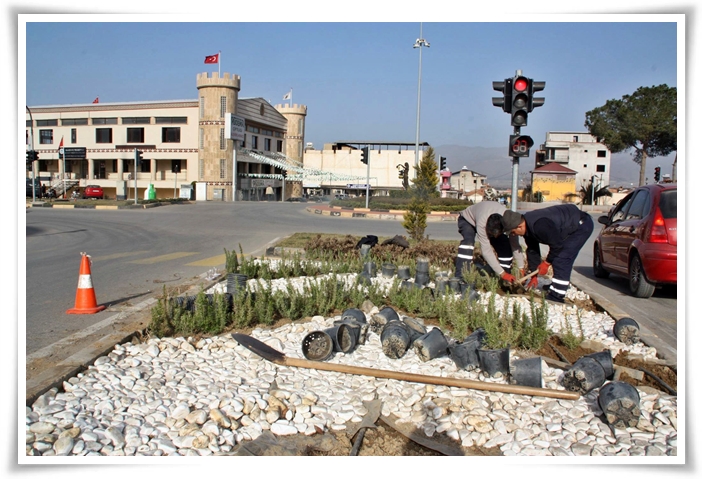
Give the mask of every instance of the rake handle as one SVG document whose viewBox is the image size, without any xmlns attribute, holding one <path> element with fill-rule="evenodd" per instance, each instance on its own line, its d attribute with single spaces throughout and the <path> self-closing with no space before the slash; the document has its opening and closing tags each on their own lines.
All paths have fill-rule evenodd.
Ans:
<svg viewBox="0 0 702 479">
<path fill-rule="evenodd" d="M 462 388 L 524 395 L 550 397 L 559 399 L 576 400 L 581 396 L 576 392 L 526 386 L 484 382 L 466 379 L 432 376 L 379 369 L 330 363 L 286 357 L 281 364 L 288 366 L 320 370 L 332 371 L 350 374 L 360 375 L 436 385 L 443 385 Z"/>
</svg>

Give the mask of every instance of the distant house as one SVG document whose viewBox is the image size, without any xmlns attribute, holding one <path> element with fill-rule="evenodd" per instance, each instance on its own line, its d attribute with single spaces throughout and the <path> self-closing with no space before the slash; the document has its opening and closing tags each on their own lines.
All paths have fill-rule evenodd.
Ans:
<svg viewBox="0 0 702 479">
<path fill-rule="evenodd" d="M 546 140 L 535 153 L 535 168 L 550 164 L 558 164 L 575 172 L 575 190 L 579 192 L 582 187 L 587 188 L 594 176 L 596 190 L 610 184 L 610 167 L 611 153 L 605 145 L 598 142 L 594 136 L 586 132 L 546 132 Z"/>
<path fill-rule="evenodd" d="M 558 163 L 549 163 L 534 169 L 531 173 L 532 195 L 540 192 L 543 196 L 543 201 L 557 201 L 568 200 L 570 194 L 577 193 L 575 180 L 577 172 Z"/>
<path fill-rule="evenodd" d="M 471 170 L 464 166 L 461 170 L 452 174 L 450 180 L 451 191 L 455 194 L 457 198 L 462 199 L 481 200 L 484 188 L 487 186 L 487 176 Z"/>
</svg>

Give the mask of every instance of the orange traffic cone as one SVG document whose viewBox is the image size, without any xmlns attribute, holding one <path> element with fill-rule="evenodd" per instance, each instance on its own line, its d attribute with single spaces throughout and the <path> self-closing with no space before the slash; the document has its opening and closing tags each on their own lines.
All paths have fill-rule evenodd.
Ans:
<svg viewBox="0 0 702 479">
<path fill-rule="evenodd" d="M 97 305 L 96 298 L 92 283 L 90 264 L 90 256 L 83 252 L 81 252 L 82 258 L 81 262 L 76 296 L 75 307 L 66 311 L 67 314 L 93 314 L 103 310 L 107 307 Z"/>
</svg>

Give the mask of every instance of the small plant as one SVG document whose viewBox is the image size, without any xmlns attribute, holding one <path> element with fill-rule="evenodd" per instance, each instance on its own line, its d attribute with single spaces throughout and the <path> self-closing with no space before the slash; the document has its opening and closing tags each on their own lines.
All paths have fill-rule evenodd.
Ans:
<svg viewBox="0 0 702 479">
<path fill-rule="evenodd" d="M 568 318 L 564 318 L 566 326 L 566 332 L 560 336 L 561 341 L 564 345 L 564 346 L 570 350 L 576 349 L 584 339 L 584 335 L 582 327 L 582 313 L 580 309 L 576 309 L 576 318 L 578 325 L 580 333 L 579 335 L 576 335 L 573 330 L 572 326 Z"/>
</svg>

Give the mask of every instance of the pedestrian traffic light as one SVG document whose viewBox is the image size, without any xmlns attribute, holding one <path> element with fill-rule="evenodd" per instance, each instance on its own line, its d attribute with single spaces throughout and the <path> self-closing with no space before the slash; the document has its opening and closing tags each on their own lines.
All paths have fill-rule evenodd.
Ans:
<svg viewBox="0 0 702 479">
<path fill-rule="evenodd" d="M 368 164 L 369 160 L 369 149 L 368 147 L 364 147 L 361 151 L 361 159 L 362 163 L 367 164 Z"/>
<path fill-rule="evenodd" d="M 512 84 L 511 105 L 511 125 L 516 127 L 527 126 L 527 117 L 529 102 L 528 92 L 530 79 L 523 76 L 516 76 L 513 80 Z"/>
<path fill-rule="evenodd" d="M 440 157 L 440 171 L 443 171 L 445 168 L 446 170 L 446 157 Z"/>
<path fill-rule="evenodd" d="M 654 180 L 655 182 L 659 182 L 660 180 L 660 170 L 661 170 L 660 166 L 656 166 L 654 169 Z"/>
<path fill-rule="evenodd" d="M 143 152 L 140 150 L 135 150 L 136 156 L 137 165 L 140 167 L 141 167 L 143 160 Z"/>
<path fill-rule="evenodd" d="M 536 92 L 541 91 L 545 88 L 545 81 L 535 81 L 531 79 L 528 79 L 528 112 L 532 112 L 534 108 L 542 106 L 545 102 L 545 98 L 541 97 L 536 98 L 532 95 Z"/>
<path fill-rule="evenodd" d="M 508 155 L 511 157 L 528 157 L 531 146 L 533 146 L 533 141 L 530 136 L 518 135 L 510 135 L 509 142 L 509 151 Z"/>
<path fill-rule="evenodd" d="M 503 93 L 503 97 L 493 97 L 492 100 L 493 105 L 502 108 L 504 112 L 511 113 L 512 93 L 512 80 L 514 80 L 510 78 L 503 81 L 492 81 L 493 90 L 498 91 Z"/>
<path fill-rule="evenodd" d="M 287 171 L 284 169 L 282 169 L 281 172 L 283 179 L 286 179 L 287 175 Z"/>
</svg>

